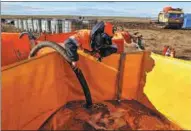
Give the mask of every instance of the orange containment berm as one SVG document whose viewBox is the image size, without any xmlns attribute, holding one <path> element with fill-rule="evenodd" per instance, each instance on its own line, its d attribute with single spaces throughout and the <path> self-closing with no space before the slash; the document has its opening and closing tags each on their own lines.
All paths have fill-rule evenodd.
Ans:
<svg viewBox="0 0 191 131">
<path fill-rule="evenodd" d="M 29 40 L 27 36 L 25 36 L 21 39 L 19 39 L 19 33 L 1 33 L 1 48 L 2 46 L 1 55 L 1 66 L 3 66 L 11 64 L 16 62 L 19 61 L 26 59 L 28 57 L 30 50 L 30 44 Z"/>
<path fill-rule="evenodd" d="M 106 58 L 101 62 L 96 61 L 93 57 L 79 50 L 80 57 L 79 60 L 79 71 L 73 70 L 63 56 L 56 51 L 47 52 L 44 48 L 38 53 L 38 56 L 11 64 L 2 67 L 2 130 L 96 130 L 100 129 L 107 130 L 172 130 L 191 129 L 190 123 L 191 107 L 190 93 L 189 92 L 191 85 L 191 63 L 161 56 L 156 55 L 146 51 L 141 51 L 129 54 L 121 53 L 112 55 Z M 83 82 L 78 79 L 85 78 Z M 54 41 L 55 36 L 50 39 Z M 181 75 L 174 75 L 176 74 L 181 72 Z M 46 37 L 46 41 L 50 40 Z M 40 52 L 45 52 L 43 55 Z M 87 106 L 89 101 L 89 106 Z"/>
<path fill-rule="evenodd" d="M 4 66 L 27 59 L 28 56 L 30 52 L 30 42 L 26 34 L 25 36 L 20 39 L 19 38 L 20 33 L 7 33 L 3 32 L 2 34 L 1 32 L 2 43 L 1 41 L 2 49 L 2 59 L 1 66 Z M 69 32 L 69 33 L 51 34 L 41 34 L 41 36 L 35 41 L 38 43 L 42 42 L 43 41 L 51 41 L 55 42 L 59 44 L 62 43 L 72 35 L 76 34 L 78 32 Z M 118 39 L 113 39 L 113 41 L 118 47 L 118 52 L 116 53 L 120 53 L 124 51 L 124 40 L 120 38 L 116 38 Z M 43 50 L 43 52 L 49 52 L 49 50 Z"/>
</svg>

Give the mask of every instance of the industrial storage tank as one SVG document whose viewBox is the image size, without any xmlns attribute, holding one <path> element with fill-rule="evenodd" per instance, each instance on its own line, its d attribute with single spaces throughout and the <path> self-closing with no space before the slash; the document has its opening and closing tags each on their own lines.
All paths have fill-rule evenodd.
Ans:
<svg viewBox="0 0 191 131">
<path fill-rule="evenodd" d="M 14 22 L 14 26 L 17 28 L 19 28 L 19 24 L 18 19 L 15 19 Z"/>
<path fill-rule="evenodd" d="M 28 31 L 28 25 L 27 20 L 24 19 L 23 22 L 23 29 L 26 31 Z"/>
<path fill-rule="evenodd" d="M 33 31 L 32 32 L 34 31 L 33 20 L 32 19 L 28 19 L 27 22 L 29 31 Z"/>
<path fill-rule="evenodd" d="M 49 19 L 42 19 L 41 22 L 41 26 L 42 32 L 47 32 L 47 33 L 51 32 L 51 20 Z"/>
<path fill-rule="evenodd" d="M 52 19 L 51 22 L 51 32 L 54 33 L 62 33 L 62 21 L 64 20 L 60 19 Z"/>
<path fill-rule="evenodd" d="M 63 20 L 62 23 L 62 31 L 63 33 L 67 32 L 71 32 L 72 30 L 72 20 Z"/>
<path fill-rule="evenodd" d="M 39 32 L 37 33 L 41 32 L 41 20 L 39 19 L 33 19 L 34 32 Z"/>
<path fill-rule="evenodd" d="M 18 23 L 19 29 L 23 30 L 23 23 L 22 19 L 18 19 Z"/>
</svg>

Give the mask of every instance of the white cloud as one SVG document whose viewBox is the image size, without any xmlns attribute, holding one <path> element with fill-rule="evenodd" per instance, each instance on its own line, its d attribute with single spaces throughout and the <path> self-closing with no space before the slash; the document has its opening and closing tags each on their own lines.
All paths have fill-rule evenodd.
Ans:
<svg viewBox="0 0 191 131">
<path fill-rule="evenodd" d="M 4 2 L 2 2 L 1 5 L 1 9 L 2 11 L 6 10 L 10 11 L 9 10 L 11 11 L 16 10 L 37 10 L 42 8 L 29 6 L 24 5 L 23 6 L 21 2 L 20 4 L 18 3 Z"/>
<path fill-rule="evenodd" d="M 1 2 L 1 10 L 2 14 L 32 14 L 36 15 L 39 14 L 46 15 L 50 14 L 69 15 L 91 15 L 116 16 L 133 16 L 138 17 L 136 16 L 145 17 L 157 17 L 158 13 L 163 9 L 161 8 L 150 8 L 152 7 L 145 8 L 145 7 L 140 9 L 135 6 L 131 6 L 130 4 L 117 3 L 113 2 L 109 2 L 109 4 L 105 2 L 97 4 L 93 4 L 93 6 L 89 6 L 93 3 L 89 4 L 90 3 L 79 4 L 77 3 L 73 4 L 63 3 L 59 5 L 54 3 L 55 4 L 45 2 L 45 4 L 42 2 L 29 2 L 27 6 L 25 2 Z M 191 8 L 184 8 L 185 12 L 191 12 Z"/>
</svg>

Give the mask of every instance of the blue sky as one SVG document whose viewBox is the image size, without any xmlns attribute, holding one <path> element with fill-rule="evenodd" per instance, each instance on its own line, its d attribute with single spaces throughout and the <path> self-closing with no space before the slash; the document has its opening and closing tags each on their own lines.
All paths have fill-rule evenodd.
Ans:
<svg viewBox="0 0 191 131">
<path fill-rule="evenodd" d="M 191 2 L 1 2 L 1 14 L 14 15 L 72 15 L 93 16 L 114 16 L 135 17 L 156 17 L 159 11 L 165 6 L 169 6 L 183 8 L 185 13 L 191 13 Z"/>
</svg>

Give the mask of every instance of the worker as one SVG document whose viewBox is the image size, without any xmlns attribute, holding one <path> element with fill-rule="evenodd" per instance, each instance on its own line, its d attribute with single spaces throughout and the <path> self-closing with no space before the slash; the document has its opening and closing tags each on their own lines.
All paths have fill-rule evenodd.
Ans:
<svg viewBox="0 0 191 131">
<path fill-rule="evenodd" d="M 80 48 L 91 53 L 92 54 L 96 57 L 98 61 L 101 61 L 103 57 L 106 57 L 112 54 L 117 52 L 117 46 L 114 44 L 112 44 L 112 38 L 114 34 L 113 25 L 110 23 L 101 21 L 94 26 L 92 30 L 89 30 L 85 29 L 77 31 L 77 33 L 71 36 L 65 41 L 64 42 L 63 47 L 65 48 L 66 52 L 66 54 L 72 62 L 72 64 L 75 68 L 76 67 L 76 63 L 79 59 L 79 57 L 77 53 L 77 49 Z"/>
<path fill-rule="evenodd" d="M 163 52 L 162 54 L 165 56 L 166 53 L 169 47 L 170 46 L 164 45 Z"/>
<path fill-rule="evenodd" d="M 170 56 L 174 58 L 175 58 L 175 49 L 173 48 L 171 48 L 171 51 Z"/>
<path fill-rule="evenodd" d="M 140 50 L 144 50 L 143 42 L 143 38 L 141 34 L 139 32 L 135 32 L 135 33 L 131 35 L 132 41 L 132 43 L 136 45 L 136 49 L 137 48 Z"/>
<path fill-rule="evenodd" d="M 143 45 L 143 36 L 141 35 L 140 34 L 137 38 L 137 45 L 138 49 L 143 50 L 145 49 Z"/>
<path fill-rule="evenodd" d="M 171 53 L 171 49 L 168 45 L 168 48 L 165 54 L 165 56 L 170 56 Z"/>
</svg>

